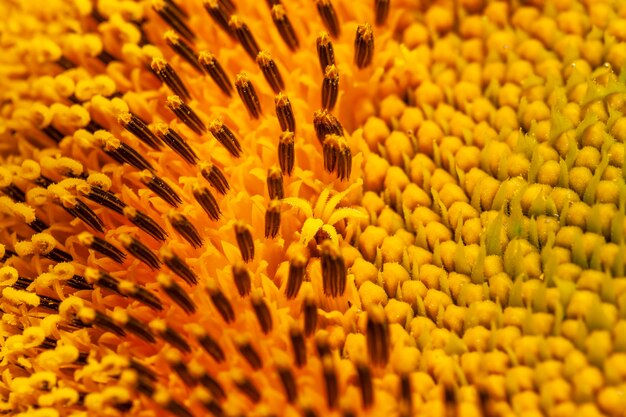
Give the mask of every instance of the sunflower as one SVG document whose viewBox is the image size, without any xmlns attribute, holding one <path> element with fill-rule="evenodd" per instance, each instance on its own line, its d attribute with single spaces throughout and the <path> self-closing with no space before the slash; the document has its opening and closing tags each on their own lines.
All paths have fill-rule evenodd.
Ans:
<svg viewBox="0 0 626 417">
<path fill-rule="evenodd" d="M 257 3 L 240 0 L 49 0 L 45 2 L 1 0 L 0 57 L 0 305 L 2 313 L 0 348 L 0 413 L 39 417 L 126 416 L 462 416 L 625 416 L 626 404 L 626 171 L 624 142 L 626 137 L 626 3 L 618 0 L 367 0 L 269 0 Z"/>
</svg>

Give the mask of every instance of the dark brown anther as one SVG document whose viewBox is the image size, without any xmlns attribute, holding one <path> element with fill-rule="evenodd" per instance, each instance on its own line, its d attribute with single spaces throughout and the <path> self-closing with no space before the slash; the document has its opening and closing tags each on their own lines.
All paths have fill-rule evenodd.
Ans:
<svg viewBox="0 0 626 417">
<path fill-rule="evenodd" d="M 114 56 L 110 53 L 104 50 L 103 50 L 95 57 L 99 60 L 104 64 L 107 65 L 112 62 L 115 61 L 119 61 L 119 59 Z"/>
<path fill-rule="evenodd" d="M 185 337 L 165 323 L 162 319 L 154 319 L 149 325 L 151 330 L 154 332 L 165 341 L 181 351 L 187 353 L 191 351 L 191 349 L 185 338 Z"/>
<path fill-rule="evenodd" d="M 290 330 L 290 338 L 292 346 L 294 357 L 294 361 L 295 365 L 299 368 L 307 364 L 306 351 L 306 346 L 304 337 L 300 329 L 296 327 L 292 327 Z"/>
<path fill-rule="evenodd" d="M 273 322 L 269 307 L 268 307 L 267 303 L 260 294 L 253 294 L 251 298 L 251 303 L 260 326 L 263 333 L 266 334 L 271 331 L 273 326 Z"/>
<path fill-rule="evenodd" d="M 174 280 L 167 274 L 160 273 L 157 277 L 157 281 L 165 294 L 167 294 L 169 298 L 188 314 L 193 314 L 196 310 L 196 305 L 184 289 Z"/>
<path fill-rule="evenodd" d="M 185 103 L 177 95 L 167 97 L 166 105 L 177 117 L 181 121 L 197 134 L 201 135 L 207 130 L 206 126 L 195 112 Z"/>
<path fill-rule="evenodd" d="M 247 296 L 250 292 L 251 288 L 251 280 L 250 273 L 246 267 L 243 263 L 238 262 L 231 266 L 234 282 L 240 296 L 243 297 Z"/>
<path fill-rule="evenodd" d="M 135 370 L 140 378 L 149 380 L 154 382 L 158 378 L 156 373 L 152 369 L 140 362 L 130 357 L 129 362 L 129 368 Z"/>
<path fill-rule="evenodd" d="M 159 225 L 152 219 L 145 214 L 129 206 L 126 206 L 123 212 L 126 217 L 135 225 L 155 239 L 161 241 L 165 241 L 168 235 L 163 228 Z"/>
<path fill-rule="evenodd" d="M 331 134 L 326 136 L 323 146 L 324 166 L 329 173 L 336 172 L 338 177 L 340 180 L 349 179 L 351 171 L 352 159 L 351 151 L 345 138 L 341 136 Z"/>
<path fill-rule="evenodd" d="M 159 57 L 154 57 L 151 64 L 151 68 L 157 77 L 172 90 L 173 94 L 180 96 L 183 100 L 188 101 L 191 99 L 190 93 L 182 80 L 167 61 Z"/>
<path fill-rule="evenodd" d="M 333 361 L 331 357 L 326 357 L 322 360 L 323 372 L 323 378 L 325 383 L 326 393 L 327 407 L 330 409 L 334 409 L 337 407 L 339 398 L 339 383 L 337 375 Z"/>
<path fill-rule="evenodd" d="M 183 9 L 173 0 L 165 0 L 166 2 L 178 16 L 182 19 L 187 19 L 189 18 L 189 14 Z"/>
<path fill-rule="evenodd" d="M 295 378 L 290 368 L 286 366 L 282 366 L 277 368 L 277 372 L 283 386 L 288 403 L 293 404 L 297 397 L 297 386 Z"/>
<path fill-rule="evenodd" d="M 30 222 L 26 224 L 31 228 L 31 229 L 37 233 L 40 233 L 49 228 L 49 227 L 44 221 L 37 217 L 36 217 Z"/>
<path fill-rule="evenodd" d="M 52 297 L 46 296 L 39 294 L 35 294 L 37 295 L 39 299 L 39 303 L 38 307 L 46 308 L 53 311 L 57 313 L 59 312 L 59 308 L 61 301 L 58 299 Z"/>
<path fill-rule="evenodd" d="M 242 21 L 240 17 L 236 15 L 232 15 L 229 20 L 229 26 L 231 30 L 235 35 L 238 40 L 249 56 L 254 60 L 260 52 L 260 49 L 258 45 L 247 24 Z"/>
<path fill-rule="evenodd" d="M 233 88 L 228 76 L 223 68 L 214 55 L 206 51 L 201 51 L 198 55 L 198 61 L 205 73 L 208 74 L 221 90 L 225 94 L 229 97 L 231 96 Z"/>
<path fill-rule="evenodd" d="M 243 261 L 247 263 L 253 260 L 255 252 L 254 241 L 252 235 L 250 226 L 240 221 L 235 224 L 235 231 L 236 239 Z"/>
<path fill-rule="evenodd" d="M 325 295 L 335 297 L 342 296 L 345 290 L 347 277 L 344 260 L 339 248 L 327 240 L 321 245 L 322 257 L 321 261 L 323 282 L 323 290 Z"/>
<path fill-rule="evenodd" d="M 230 188 L 229 184 L 226 178 L 221 170 L 215 164 L 208 162 L 201 162 L 200 167 L 202 176 L 221 194 L 224 195 Z"/>
<path fill-rule="evenodd" d="M 265 214 L 265 238 L 273 238 L 277 236 L 279 231 L 281 219 L 281 208 L 280 203 L 277 199 L 273 199 L 269 204 Z"/>
<path fill-rule="evenodd" d="M 278 94 L 275 98 L 275 109 L 278 120 L 282 131 L 284 132 L 288 131 L 294 133 L 295 133 L 296 126 L 295 119 L 292 107 L 288 96 L 282 93 L 278 93 Z"/>
<path fill-rule="evenodd" d="M 96 270 L 88 267 L 85 272 L 85 277 L 88 282 L 93 282 L 98 286 L 109 290 L 117 294 L 130 297 L 140 302 L 157 311 L 161 311 L 163 307 L 158 297 L 146 289 L 142 287 L 127 281 L 122 281 L 104 272 Z"/>
<path fill-rule="evenodd" d="M 120 241 L 127 251 L 135 257 L 140 261 L 144 263 L 154 270 L 158 270 L 161 266 L 161 262 L 157 256 L 147 247 L 137 239 L 126 234 L 123 234 L 118 237 Z"/>
<path fill-rule="evenodd" d="M 85 281 L 85 278 L 79 275 L 73 275 L 73 277 L 66 281 L 66 284 L 70 287 L 77 290 L 93 290 L 93 286 Z"/>
<path fill-rule="evenodd" d="M 207 187 L 199 185 L 195 185 L 192 192 L 196 200 L 204 210 L 210 218 L 215 221 L 219 220 L 221 212 L 217 202 Z"/>
<path fill-rule="evenodd" d="M 177 401 L 173 399 L 169 399 L 162 407 L 167 411 L 172 414 L 176 417 L 194 417 L 194 414 L 184 405 Z"/>
<path fill-rule="evenodd" d="M 161 142 L 158 137 L 150 130 L 145 122 L 137 115 L 128 112 L 124 112 L 119 114 L 117 119 L 121 126 L 131 133 L 144 143 L 154 149 L 159 150 L 161 146 Z"/>
<path fill-rule="evenodd" d="M 178 207 L 182 201 L 182 200 L 170 185 L 169 185 L 162 179 L 156 176 L 149 170 L 145 170 L 140 173 L 140 178 L 141 182 L 145 185 L 152 191 L 173 207 Z"/>
<path fill-rule="evenodd" d="M 161 140 L 166 144 L 180 156 L 191 165 L 195 165 L 199 159 L 196 154 L 181 135 L 163 123 L 158 123 L 156 126 L 157 133 Z"/>
<path fill-rule="evenodd" d="M 376 20 L 376 26 L 380 26 L 385 24 L 389 13 L 390 5 L 390 0 L 375 0 L 375 5 L 374 5 Z"/>
<path fill-rule="evenodd" d="M 83 308 L 79 313 L 79 320 L 87 325 L 92 324 L 104 330 L 115 334 L 118 336 L 122 337 L 126 335 L 124 329 L 119 326 L 108 316 L 104 313 L 88 308 Z"/>
<path fill-rule="evenodd" d="M 72 198 L 71 201 L 67 201 L 63 203 L 63 206 L 66 211 L 73 216 L 78 218 L 94 229 L 100 232 L 104 232 L 104 223 L 96 213 L 88 206 L 78 198 Z"/>
<path fill-rule="evenodd" d="M 91 186 L 85 196 L 92 201 L 104 207 L 111 209 L 117 213 L 122 214 L 126 204 L 120 200 L 120 199 L 110 192 L 97 187 Z"/>
<path fill-rule="evenodd" d="M 191 388 L 197 385 L 198 383 L 197 379 L 192 375 L 189 369 L 183 360 L 183 359 L 177 351 L 171 351 L 166 354 L 166 358 L 171 368 L 180 378 L 186 386 Z"/>
<path fill-rule="evenodd" d="M 241 155 L 242 150 L 241 146 L 239 142 L 228 126 L 223 123 L 220 119 L 214 119 L 209 125 L 209 129 L 212 134 L 220 144 L 226 148 L 232 156 L 237 157 Z"/>
<path fill-rule="evenodd" d="M 258 403 L 261 399 L 261 394 L 257 387 L 255 386 L 253 382 L 244 375 L 237 375 L 237 378 L 234 379 L 234 383 L 236 387 L 254 403 Z"/>
<path fill-rule="evenodd" d="M 177 54 L 188 63 L 195 69 L 202 74 L 203 70 L 199 63 L 197 54 L 192 47 L 179 37 L 175 32 L 171 31 L 167 31 L 163 37 L 166 42 L 173 50 Z"/>
<path fill-rule="evenodd" d="M 282 171 L 277 167 L 275 166 L 269 169 L 266 182 L 270 199 L 280 199 L 284 198 L 284 191 Z"/>
<path fill-rule="evenodd" d="M 127 163 L 139 170 L 147 169 L 152 170 L 154 169 L 150 163 L 138 152 L 128 145 L 111 136 L 103 145 L 103 150 L 114 159 L 121 163 Z"/>
<path fill-rule="evenodd" d="M 338 95 L 339 83 L 339 74 L 337 69 L 335 65 L 331 65 L 327 67 L 326 66 L 324 78 L 322 86 L 322 107 L 329 112 L 332 111 L 336 103 Z"/>
<path fill-rule="evenodd" d="M 361 392 L 362 404 L 364 409 L 369 408 L 373 404 L 374 400 L 374 392 L 373 387 L 372 376 L 370 368 L 365 364 L 360 364 L 356 366 L 358 375 L 359 387 Z"/>
<path fill-rule="evenodd" d="M 4 187 L 0 188 L 1 193 L 2 192 L 16 202 L 25 202 L 25 193 L 18 187 L 15 184 L 11 183 L 10 184 Z"/>
<path fill-rule="evenodd" d="M 202 347 L 216 362 L 220 363 L 225 360 L 225 355 L 222 349 L 217 341 L 203 330 L 201 330 L 196 336 L 198 342 Z"/>
<path fill-rule="evenodd" d="M 282 77 L 275 62 L 271 56 L 268 51 L 260 51 L 256 58 L 257 63 L 269 85 L 276 94 L 284 90 L 284 82 Z"/>
<path fill-rule="evenodd" d="M 237 9 L 236 6 L 232 0 L 218 0 L 222 8 L 223 6 L 224 10 L 226 10 L 229 15 L 234 13 Z"/>
<path fill-rule="evenodd" d="M 20 290 L 26 290 L 34 281 L 30 279 L 23 277 L 18 277 L 17 281 L 12 285 L 12 288 Z"/>
<path fill-rule="evenodd" d="M 303 417 L 319 417 L 318 413 L 313 408 L 306 406 L 307 407 L 303 407 L 302 412 Z"/>
<path fill-rule="evenodd" d="M 289 131 L 281 133 L 279 140 L 278 149 L 278 156 L 279 162 L 281 169 L 286 175 L 290 175 L 293 171 L 295 160 L 295 148 L 294 133 Z"/>
<path fill-rule="evenodd" d="M 252 119 L 258 119 L 262 112 L 261 106 L 255 89 L 251 81 L 245 72 L 241 72 L 236 76 L 235 85 L 237 91 L 249 114 Z"/>
<path fill-rule="evenodd" d="M 227 324 L 235 320 L 235 314 L 232 305 L 228 299 L 214 281 L 210 280 L 206 283 L 207 291 L 215 308 Z"/>
<path fill-rule="evenodd" d="M 198 277 L 182 258 L 181 258 L 171 250 L 166 247 L 163 247 L 160 252 L 161 257 L 166 266 L 173 272 L 180 277 L 189 285 L 196 285 L 198 281 Z"/>
<path fill-rule="evenodd" d="M 331 356 L 331 349 L 329 341 L 329 333 L 325 330 L 321 330 L 316 333 L 314 339 L 317 352 L 319 358 L 323 360 L 326 356 Z"/>
<path fill-rule="evenodd" d="M 321 32 L 318 36 L 316 43 L 317 47 L 318 57 L 320 64 L 322 74 L 324 74 L 327 67 L 331 65 L 335 65 L 334 49 L 331 40 L 327 32 Z"/>
<path fill-rule="evenodd" d="M 70 254 L 58 248 L 54 248 L 47 253 L 48 254 L 42 255 L 49 259 L 56 262 L 70 262 L 74 259 L 73 258 Z"/>
<path fill-rule="evenodd" d="M 302 283 L 304 280 L 307 262 L 307 260 L 305 256 L 299 253 L 290 260 L 288 277 L 287 282 L 285 289 L 285 296 L 289 299 L 295 298 L 300 290 Z"/>
<path fill-rule="evenodd" d="M 341 124 L 336 117 L 329 112 L 323 109 L 315 112 L 313 122 L 316 135 L 321 145 L 323 145 L 327 135 L 332 135 L 343 136 L 343 128 Z"/>
<path fill-rule="evenodd" d="M 204 0 L 203 2 L 205 9 L 217 25 L 221 27 L 228 35 L 234 38 L 235 34 L 229 25 L 230 16 L 234 10 L 229 10 L 227 3 L 233 4 L 228 1 L 218 0 Z"/>
<path fill-rule="evenodd" d="M 191 41 L 195 40 L 195 35 L 187 25 L 185 21 L 171 4 L 165 1 L 152 1 L 152 7 L 168 25 L 182 36 Z"/>
<path fill-rule="evenodd" d="M 379 306 L 374 306 L 369 309 L 367 316 L 367 330 L 366 334 L 368 355 L 371 363 L 380 367 L 385 367 L 389 359 L 390 351 L 390 339 L 388 326 L 384 310 Z"/>
<path fill-rule="evenodd" d="M 127 331 L 134 334 L 145 341 L 149 343 L 155 343 L 156 341 L 154 336 L 146 325 L 146 324 L 142 322 L 136 318 L 128 314 L 123 310 L 118 310 L 113 312 L 113 319 L 117 325 L 121 326 Z"/>
<path fill-rule="evenodd" d="M 297 35 L 284 7 L 282 4 L 274 4 L 271 8 L 271 13 L 273 21 L 278 31 L 286 45 L 288 46 L 291 51 L 297 50 L 299 46 L 299 41 Z"/>
<path fill-rule="evenodd" d="M 324 25 L 330 34 L 333 38 L 337 38 L 340 34 L 340 27 L 337 15 L 333 6 L 330 0 L 316 0 L 317 5 L 317 9 L 320 16 Z"/>
<path fill-rule="evenodd" d="M 89 248 L 113 260 L 118 263 L 122 264 L 126 257 L 125 253 L 105 240 L 88 232 L 83 232 L 78 235 L 78 240 L 80 244 Z"/>
<path fill-rule="evenodd" d="M 413 415 L 412 410 L 412 390 L 410 378 L 409 374 L 403 373 L 400 377 L 400 395 L 402 407 L 406 410 L 406 415 Z"/>
<path fill-rule="evenodd" d="M 304 300 L 302 306 L 303 317 L 304 323 L 304 330 L 305 336 L 309 337 L 314 334 L 317 328 L 318 316 L 317 305 L 313 296 L 307 296 Z"/>
<path fill-rule="evenodd" d="M 198 380 L 202 386 L 206 388 L 210 392 L 212 396 L 221 401 L 226 398 L 226 394 L 223 388 L 219 382 L 214 378 L 205 372 L 203 375 L 198 378 Z"/>
<path fill-rule="evenodd" d="M 263 365 L 262 359 L 261 358 L 249 340 L 243 339 L 235 343 L 239 352 L 252 368 L 252 369 L 257 370 L 261 369 Z"/>
<path fill-rule="evenodd" d="M 41 128 L 42 132 L 46 134 L 49 137 L 55 142 L 58 143 L 66 136 L 53 126 L 51 125 L 50 125 L 43 128 Z"/>
<path fill-rule="evenodd" d="M 66 70 L 72 69 L 72 68 L 76 67 L 76 65 L 66 57 L 62 55 L 54 62 L 58 65 L 63 69 Z"/>
<path fill-rule="evenodd" d="M 358 25 L 354 44 L 355 50 L 354 61 L 359 69 L 363 69 L 369 66 L 372 61 L 374 53 L 374 34 L 371 25 L 368 23 Z"/>
<path fill-rule="evenodd" d="M 203 245 L 203 241 L 198 231 L 192 223 L 183 215 L 176 212 L 172 211 L 167 214 L 168 219 L 174 229 L 190 244 L 195 248 L 199 248 Z"/>
</svg>

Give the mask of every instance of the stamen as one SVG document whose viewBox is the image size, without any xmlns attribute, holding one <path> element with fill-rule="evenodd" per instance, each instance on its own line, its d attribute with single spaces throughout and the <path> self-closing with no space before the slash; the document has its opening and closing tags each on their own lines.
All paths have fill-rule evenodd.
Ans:
<svg viewBox="0 0 626 417">
<path fill-rule="evenodd" d="M 180 378 L 187 387 L 192 387 L 196 385 L 198 381 L 192 375 L 190 371 L 184 362 L 182 357 L 178 351 L 174 350 L 170 350 L 165 353 L 165 357 L 170 366 Z"/>
<path fill-rule="evenodd" d="M 262 331 L 265 334 L 269 333 L 272 329 L 273 325 L 272 317 L 267 303 L 264 299 L 260 293 L 253 293 L 251 298 L 251 302 L 256 316 Z"/>
<path fill-rule="evenodd" d="M 93 286 L 85 281 L 85 278 L 81 276 L 77 275 L 73 275 L 70 279 L 66 281 L 66 284 L 70 287 L 77 290 L 93 290 Z"/>
<path fill-rule="evenodd" d="M 244 335 L 242 340 L 235 341 L 235 343 L 239 352 L 254 370 L 258 370 L 262 368 L 263 364 L 261 358 L 250 342 Z"/>
<path fill-rule="evenodd" d="M 336 103 L 338 94 L 339 78 L 339 74 L 335 65 L 330 65 L 326 67 L 325 72 L 324 78 L 322 86 L 322 107 L 329 112 L 332 111 Z"/>
<path fill-rule="evenodd" d="M 109 317 L 105 314 L 91 308 L 83 307 L 79 307 L 77 314 L 78 321 L 84 325 L 95 325 L 101 328 L 106 331 L 113 333 L 121 337 L 126 335 L 126 332 L 120 327 Z"/>
<path fill-rule="evenodd" d="M 207 389 L 211 394 L 212 396 L 221 401 L 226 398 L 226 394 L 220 383 L 214 378 L 207 373 L 205 371 L 198 379 L 201 385 Z"/>
<path fill-rule="evenodd" d="M 218 0 L 221 6 L 230 14 L 234 13 L 237 9 L 235 4 L 234 4 L 232 0 Z"/>
<path fill-rule="evenodd" d="M 38 306 L 44 308 L 46 308 L 55 312 L 59 312 L 59 308 L 61 301 L 57 299 L 52 297 L 46 296 L 40 294 L 36 294 L 39 299 L 39 303 Z"/>
<path fill-rule="evenodd" d="M 403 404 L 409 415 L 413 414 L 412 413 L 412 389 L 411 384 L 410 375 L 406 373 L 402 373 L 400 377 L 400 393 Z"/>
<path fill-rule="evenodd" d="M 131 316 L 124 310 L 120 309 L 116 309 L 113 313 L 113 317 L 112 318 L 115 323 L 131 333 L 150 343 L 155 343 L 156 340 L 150 331 L 143 322 L 140 321 L 136 318 Z"/>
<path fill-rule="evenodd" d="M 226 33 L 232 37 L 236 37 L 235 36 L 229 25 L 230 16 L 233 10 L 228 10 L 227 3 L 233 4 L 228 1 L 220 0 L 205 0 L 203 1 L 205 9 L 212 18 L 216 24 L 222 28 Z"/>
<path fill-rule="evenodd" d="M 42 132 L 43 132 L 55 142 L 57 143 L 57 144 L 61 142 L 61 140 L 66 136 L 53 126 L 51 125 L 50 125 L 43 128 L 41 128 Z"/>
<path fill-rule="evenodd" d="M 180 38 L 177 34 L 172 31 L 167 31 L 163 37 L 167 44 L 182 58 L 186 61 L 199 72 L 202 73 L 202 68 L 199 63 L 197 54 L 192 47 Z"/>
<path fill-rule="evenodd" d="M 189 101 L 191 97 L 187 88 L 184 84 L 182 80 L 167 61 L 159 57 L 153 57 L 151 65 L 151 69 L 159 79 L 171 89 L 174 94 L 180 96 L 184 101 Z"/>
<path fill-rule="evenodd" d="M 291 175 L 292 174 L 295 161 L 295 149 L 294 132 L 282 132 L 279 139 L 278 152 L 278 157 L 280 166 L 282 171 L 287 175 Z"/>
<path fill-rule="evenodd" d="M 26 290 L 34 281 L 30 279 L 23 277 L 18 277 L 17 281 L 11 286 L 13 288 L 19 290 Z"/>
<path fill-rule="evenodd" d="M 165 241 L 167 237 L 167 232 L 159 225 L 152 219 L 145 214 L 129 206 L 126 206 L 123 211 L 123 213 L 131 222 L 142 230 L 147 233 L 155 239 L 161 241 Z"/>
<path fill-rule="evenodd" d="M 174 130 L 169 128 L 166 123 L 157 123 L 155 126 L 157 133 L 161 140 L 165 143 L 180 156 L 191 165 L 195 165 L 198 159 L 197 155 L 182 136 Z"/>
<path fill-rule="evenodd" d="M 372 62 L 374 51 L 374 36 L 372 28 L 369 23 L 358 25 L 354 44 L 355 50 L 354 61 L 359 69 L 363 69 L 369 66 Z"/>
<path fill-rule="evenodd" d="M 201 136 L 207 129 L 205 125 L 197 114 L 185 103 L 178 96 L 174 95 L 175 96 L 167 96 L 166 105 L 177 117 L 181 121 L 197 134 Z"/>
<path fill-rule="evenodd" d="M 160 337 L 167 342 L 178 349 L 184 352 L 188 353 L 192 350 L 189 345 L 185 339 L 180 333 L 173 329 L 169 326 L 161 319 L 155 319 L 149 323 L 150 329 L 154 332 Z"/>
<path fill-rule="evenodd" d="M 161 262 L 157 256 L 147 247 L 137 239 L 126 234 L 122 234 L 118 238 L 127 251 L 134 256 L 140 261 L 144 263 L 149 266 L 153 270 L 157 270 L 161 267 Z"/>
<path fill-rule="evenodd" d="M 167 267 L 173 272 L 180 277 L 189 285 L 196 285 L 198 281 L 198 277 L 182 258 L 181 258 L 171 250 L 164 246 L 160 251 L 161 258 Z"/>
<path fill-rule="evenodd" d="M 297 397 L 297 387 L 294 375 L 290 368 L 286 366 L 277 367 L 277 371 L 280 379 L 283 386 L 288 403 L 293 404 Z"/>
<path fill-rule="evenodd" d="M 198 57 L 198 61 L 205 73 L 209 75 L 221 90 L 225 94 L 229 97 L 231 96 L 233 88 L 227 74 L 215 56 L 207 51 L 200 51 Z"/>
<path fill-rule="evenodd" d="M 317 47 L 318 57 L 320 64 L 322 74 L 324 74 L 327 67 L 331 65 L 335 65 L 334 50 L 331 40 L 327 32 L 321 32 L 318 36 L 316 43 Z"/>
<path fill-rule="evenodd" d="M 384 25 L 387 19 L 389 13 L 390 5 L 390 0 L 375 0 L 375 6 L 374 4 L 376 19 L 376 26 L 380 26 Z"/>
<path fill-rule="evenodd" d="M 214 119 L 209 125 L 209 129 L 213 136 L 228 150 L 231 155 L 235 157 L 239 157 L 242 151 L 241 145 L 237 139 L 228 126 L 223 123 L 220 119 Z"/>
<path fill-rule="evenodd" d="M 276 4 L 272 6 L 271 11 L 272 18 L 277 29 L 283 40 L 289 48 L 293 51 L 297 50 L 299 46 L 299 41 L 294 29 L 287 15 L 287 12 L 282 4 Z"/>
<path fill-rule="evenodd" d="M 235 85 L 237 91 L 249 114 L 252 119 L 258 119 L 262 111 L 256 91 L 248 76 L 245 72 L 241 72 L 236 76 Z"/>
<path fill-rule="evenodd" d="M 335 246 L 329 241 L 325 241 L 322 245 L 322 252 L 321 261 L 323 284 L 323 290 L 325 295 L 335 297 L 342 296 L 345 290 L 347 277 L 345 264 L 339 248 Z"/>
<path fill-rule="evenodd" d="M 234 378 L 234 383 L 236 387 L 254 403 L 258 403 L 261 399 L 261 394 L 257 387 L 255 386 L 253 382 L 244 375 L 240 374 Z"/>
<path fill-rule="evenodd" d="M 176 11 L 174 7 L 162 0 L 152 0 L 152 7 L 167 24 L 184 37 L 192 41 L 195 39 L 195 35 Z"/>
<path fill-rule="evenodd" d="M 96 131 L 94 135 L 97 139 L 100 135 L 100 142 L 103 150 L 114 159 L 121 163 L 127 163 L 139 170 L 149 169 L 154 170 L 151 165 L 141 154 L 125 143 L 121 142 L 107 131 Z"/>
<path fill-rule="evenodd" d="M 315 112 L 313 122 L 316 135 L 321 145 L 323 145 L 327 135 L 332 135 L 343 136 L 343 128 L 337 118 L 329 112 L 323 109 Z"/>
<path fill-rule="evenodd" d="M 153 370 L 142 363 L 130 357 L 129 362 L 129 367 L 137 372 L 138 376 L 141 378 L 148 379 L 151 381 L 157 381 L 157 376 Z"/>
<path fill-rule="evenodd" d="M 374 395 L 372 377 L 371 370 L 367 365 L 363 364 L 359 364 L 357 367 L 358 378 L 359 382 L 359 387 L 361 392 L 362 404 L 364 409 L 369 408 L 373 404 L 374 400 Z"/>
<path fill-rule="evenodd" d="M 182 309 L 188 314 L 193 314 L 196 310 L 196 305 L 183 288 L 167 274 L 160 273 L 157 277 L 157 281 L 160 285 L 161 289 Z"/>
<path fill-rule="evenodd" d="M 251 228 L 246 224 L 240 221 L 235 224 L 235 231 L 237 243 L 244 262 L 248 263 L 253 260 L 255 250 L 254 245 L 254 241 L 251 232 Z"/>
<path fill-rule="evenodd" d="M 44 222 L 42 220 L 35 216 L 35 218 L 27 224 L 31 229 L 37 233 L 40 233 L 49 228 L 49 226 Z"/>
<path fill-rule="evenodd" d="M 75 217 L 79 218 L 88 225 L 99 232 L 104 232 L 104 223 L 95 212 L 79 199 L 73 196 L 63 198 L 62 205 L 68 213 Z"/>
<path fill-rule="evenodd" d="M 265 78 L 275 93 L 277 94 L 283 90 L 284 90 L 284 82 L 282 77 L 277 67 L 275 62 L 271 56 L 268 51 L 262 51 L 257 55 L 256 60 Z"/>
<path fill-rule="evenodd" d="M 337 374 L 331 357 L 327 357 L 322 360 L 323 370 L 323 377 L 325 382 L 326 394 L 327 406 L 329 409 L 333 409 L 337 407 L 338 403 L 339 395 L 339 384 Z"/>
<path fill-rule="evenodd" d="M 290 339 L 294 355 L 294 364 L 299 368 L 307 364 L 306 351 L 306 346 L 304 337 L 300 329 L 294 326 L 290 330 Z"/>
<path fill-rule="evenodd" d="M 288 277 L 287 282 L 285 289 L 285 295 L 288 299 L 292 299 L 296 297 L 299 291 L 304 280 L 305 273 L 307 262 L 307 258 L 301 254 L 297 254 L 290 260 Z"/>
<path fill-rule="evenodd" d="M 94 202 L 112 210 L 119 214 L 123 214 L 123 211 L 126 206 L 126 204 L 110 192 L 94 186 L 90 186 L 86 194 L 84 194 L 87 198 Z"/>
<path fill-rule="evenodd" d="M 170 413 L 177 417 L 194 417 L 190 410 L 185 406 L 177 401 L 169 397 L 169 395 L 165 391 L 157 392 L 151 397 L 157 404 Z M 161 394 L 164 397 L 160 397 Z"/>
<path fill-rule="evenodd" d="M 178 17 L 179 15 L 181 19 L 187 19 L 189 18 L 189 14 L 176 3 L 172 0 L 165 0 L 172 8 L 174 12 L 178 14 Z"/>
<path fill-rule="evenodd" d="M 248 54 L 253 60 L 256 58 L 260 51 L 260 49 L 250 30 L 250 29 L 246 23 L 242 21 L 240 17 L 236 15 L 232 15 L 229 20 L 229 26 L 242 46 Z"/>
<path fill-rule="evenodd" d="M 378 367 L 385 367 L 389 359 L 390 349 L 390 336 L 385 313 L 381 306 L 374 306 L 369 309 L 367 316 L 367 330 L 366 334 L 367 340 L 368 355 L 371 363 Z"/>
<path fill-rule="evenodd" d="M 250 292 L 251 288 L 251 279 L 250 274 L 246 267 L 243 263 L 238 262 L 231 266 L 234 282 L 240 296 L 243 297 L 247 296 Z"/>
<path fill-rule="evenodd" d="M 147 186 L 151 190 L 169 204 L 174 207 L 178 207 L 182 200 L 170 186 L 162 179 L 156 176 L 149 170 L 145 170 L 140 173 L 140 178 L 141 182 Z"/>
<path fill-rule="evenodd" d="M 265 216 L 265 238 L 273 238 L 277 236 L 279 231 L 281 219 L 281 208 L 280 203 L 277 199 L 270 201 L 270 202 L 266 211 Z"/>
<path fill-rule="evenodd" d="M 329 333 L 325 330 L 321 330 L 316 333 L 314 339 L 317 352 L 319 358 L 323 360 L 326 357 L 330 357 L 332 352 L 329 341 Z"/>
<path fill-rule="evenodd" d="M 209 218 L 215 221 L 219 220 L 221 212 L 217 202 L 207 187 L 200 185 L 195 185 L 192 192 L 196 200 L 204 210 L 208 214 Z"/>
<path fill-rule="evenodd" d="M 280 199 L 284 198 L 284 192 L 282 172 L 279 168 L 274 166 L 269 170 L 266 182 L 267 182 L 268 191 L 270 199 Z"/>
<path fill-rule="evenodd" d="M 128 112 L 124 112 L 119 114 L 117 119 L 121 126 L 134 135 L 145 144 L 156 150 L 159 150 L 161 146 L 161 142 L 157 136 L 149 129 L 145 121 L 136 115 Z"/>
<path fill-rule="evenodd" d="M 226 178 L 221 170 L 214 163 L 207 162 L 200 163 L 201 174 L 220 194 L 224 195 L 230 188 L 229 184 Z"/>
<path fill-rule="evenodd" d="M 12 183 L 0 189 L 0 191 L 1 191 L 13 200 L 17 202 L 25 202 L 25 193 L 18 187 L 14 184 Z"/>
<path fill-rule="evenodd" d="M 302 307 L 304 322 L 304 328 L 305 336 L 309 337 L 314 334 L 317 328 L 318 316 L 317 305 L 315 301 L 314 297 L 309 294 L 305 299 L 303 303 Z"/>
<path fill-rule="evenodd" d="M 295 119 L 292 107 L 288 96 L 282 93 L 278 93 L 278 94 L 275 98 L 275 109 L 278 120 L 282 131 L 284 132 L 288 131 L 294 133 L 296 126 Z"/>
<path fill-rule="evenodd" d="M 125 253 L 120 250 L 105 240 L 92 234 L 88 232 L 83 232 L 78 235 L 78 240 L 80 244 L 89 248 L 103 255 L 112 259 L 116 262 L 122 264 L 126 257 Z"/>
<path fill-rule="evenodd" d="M 161 311 L 163 307 L 159 298 L 151 292 L 143 287 L 127 281 L 122 281 L 104 272 L 90 268 L 86 268 L 85 273 L 85 278 L 87 282 L 94 283 L 100 287 L 105 288 L 119 295 L 130 297 L 140 302 L 157 311 Z M 83 278 L 75 275 L 74 277 Z"/>
<path fill-rule="evenodd" d="M 195 337 L 202 347 L 216 362 L 220 363 L 225 360 L 225 355 L 223 351 L 218 342 L 201 328 L 197 328 L 195 331 Z"/>
<path fill-rule="evenodd" d="M 76 65 L 66 57 L 62 55 L 55 61 L 57 65 L 59 65 L 62 69 L 67 70 L 69 70 L 75 67 Z"/>
<path fill-rule="evenodd" d="M 330 0 L 316 0 L 317 5 L 317 9 L 320 16 L 324 25 L 327 29 L 333 38 L 337 38 L 340 34 L 340 27 L 337 15 L 333 6 Z"/>
<path fill-rule="evenodd" d="M 171 211 L 167 215 L 169 221 L 173 228 L 190 244 L 195 248 L 199 248 L 203 245 L 203 241 L 199 233 L 195 227 L 184 215 Z"/>
<path fill-rule="evenodd" d="M 326 136 L 323 146 L 324 166 L 327 171 L 331 173 L 336 171 L 337 175 L 340 180 L 348 179 L 350 177 L 352 161 L 352 155 L 348 144 L 345 138 L 341 136 L 331 134 Z"/>
<path fill-rule="evenodd" d="M 227 324 L 235 320 L 235 314 L 231 304 L 228 299 L 213 280 L 208 280 L 206 285 L 207 287 L 207 291 L 216 309 Z"/>
</svg>

